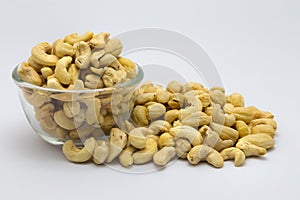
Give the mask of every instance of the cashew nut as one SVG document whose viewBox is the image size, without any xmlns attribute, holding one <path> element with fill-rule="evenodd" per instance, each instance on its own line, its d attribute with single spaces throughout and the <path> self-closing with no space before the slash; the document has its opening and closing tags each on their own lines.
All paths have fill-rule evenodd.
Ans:
<svg viewBox="0 0 300 200">
<path fill-rule="evenodd" d="M 61 58 L 61 57 L 68 56 L 73 56 L 75 53 L 75 48 L 71 45 L 67 43 L 63 42 L 63 39 L 60 39 L 56 40 L 53 44 L 53 53 L 57 56 Z"/>
<path fill-rule="evenodd" d="M 66 84 L 70 84 L 71 80 L 71 75 L 68 73 L 67 68 L 71 65 L 72 59 L 72 57 L 68 56 L 66 56 L 62 58 L 57 62 L 55 70 L 55 77 L 61 82 L 59 83 Z"/>
<path fill-rule="evenodd" d="M 133 156 L 133 154 L 137 149 L 132 146 L 129 146 L 125 148 L 122 152 L 119 157 L 119 160 L 122 165 L 122 166 L 127 167 L 131 166 L 132 165 L 134 161 L 133 160 L 132 154 Z"/>
<path fill-rule="evenodd" d="M 159 138 L 158 143 L 159 148 L 162 148 L 166 146 L 175 146 L 174 139 L 174 137 L 170 134 L 166 132 L 166 133 L 161 134 Z"/>
<path fill-rule="evenodd" d="M 235 166 L 238 167 L 243 165 L 245 161 L 245 157 L 246 157 L 244 152 L 243 151 L 239 149 L 234 147 L 229 147 L 231 148 L 227 148 L 220 152 L 220 153 L 222 156 L 224 160 L 225 162 L 225 160 L 234 159 Z"/>
<path fill-rule="evenodd" d="M 37 72 L 30 66 L 29 65 L 28 63 L 24 62 L 23 62 L 20 67 L 19 66 L 17 73 L 18 71 L 18 76 L 24 81 L 35 85 L 40 86 L 44 83 L 43 82 L 41 78 Z"/>
<path fill-rule="evenodd" d="M 172 93 L 184 93 L 185 91 L 186 90 L 184 85 L 177 81 L 173 81 L 169 82 L 166 88 L 166 90 Z"/>
<path fill-rule="evenodd" d="M 123 46 L 121 42 L 118 38 L 114 38 L 109 40 L 108 40 L 106 44 L 105 45 L 104 50 L 106 54 L 111 54 L 115 57 L 118 57 L 121 53 Z"/>
<path fill-rule="evenodd" d="M 220 134 L 221 139 L 226 140 L 230 139 L 231 140 L 235 143 L 236 141 L 239 137 L 239 133 L 235 129 L 225 126 L 215 123 L 211 123 L 210 126 L 213 130 Z"/>
<path fill-rule="evenodd" d="M 266 149 L 255 145 L 247 141 L 238 141 L 236 145 L 236 147 L 240 149 L 244 152 L 246 157 L 255 156 L 261 156 L 266 154 Z"/>
<path fill-rule="evenodd" d="M 121 130 L 117 128 L 112 128 L 110 132 L 110 139 L 109 144 L 110 142 L 109 149 L 109 154 L 106 160 L 106 162 L 110 163 L 113 160 L 120 154 L 125 146 L 126 146 L 127 142 L 127 135 Z"/>
<path fill-rule="evenodd" d="M 170 110 L 165 113 L 165 117 L 164 117 L 166 121 L 168 121 L 170 123 L 174 122 L 177 118 L 178 119 L 179 114 L 179 110 Z"/>
<path fill-rule="evenodd" d="M 75 126 L 75 122 L 74 119 L 68 118 L 65 114 L 63 110 L 59 110 L 54 113 L 54 119 L 57 124 L 61 127 L 67 130 L 71 130 L 75 129 L 77 124 Z"/>
<path fill-rule="evenodd" d="M 277 130 L 277 124 L 275 120 L 273 119 L 265 118 L 261 118 L 263 119 L 256 119 L 252 120 L 249 124 L 249 128 L 252 128 L 258 125 L 268 125 L 272 126 L 275 131 Z"/>
<path fill-rule="evenodd" d="M 99 62 L 101 58 L 105 55 L 105 51 L 103 50 L 96 50 L 98 51 L 94 51 L 91 55 L 90 58 L 90 62 L 95 68 L 99 68 L 100 66 Z"/>
<path fill-rule="evenodd" d="M 194 146 L 201 144 L 202 144 L 203 140 L 203 139 L 200 133 L 195 129 L 191 127 L 187 126 L 178 126 L 170 129 L 170 133 L 175 139 L 175 140 L 179 138 L 184 138 L 186 139 Z"/>
<path fill-rule="evenodd" d="M 142 106 L 138 106 L 140 105 L 136 106 L 133 110 L 132 115 L 132 119 L 137 126 L 147 126 L 149 124 L 149 120 L 148 111 L 146 107 Z"/>
<path fill-rule="evenodd" d="M 234 107 L 243 107 L 245 106 L 244 99 L 242 95 L 238 93 L 234 93 L 226 97 L 226 101 L 227 103 L 231 103 Z"/>
<path fill-rule="evenodd" d="M 180 139 L 177 139 L 175 143 L 176 143 L 175 147 L 177 156 L 182 159 L 186 159 L 187 158 L 187 154 L 188 154 L 192 147 L 189 141 L 183 138 L 178 138 Z"/>
<path fill-rule="evenodd" d="M 53 75 L 54 72 L 53 71 L 50 67 L 42 67 L 40 70 L 44 79 L 46 79 L 50 76 Z"/>
<path fill-rule="evenodd" d="M 210 164 L 217 168 L 221 168 L 223 166 L 224 162 L 223 158 L 219 152 L 210 147 L 203 145 L 196 145 L 198 146 L 194 146 L 189 153 L 188 152 L 187 158 L 190 163 L 194 165 L 198 164 L 201 161 L 206 161 Z"/>
<path fill-rule="evenodd" d="M 259 147 L 266 148 L 264 149 L 269 149 L 273 147 L 274 145 L 274 141 L 272 137 L 264 133 L 259 133 L 261 134 L 254 134 L 248 135 L 240 139 L 239 138 L 239 142 L 245 141 L 255 145 Z"/>
<path fill-rule="evenodd" d="M 150 129 L 154 132 L 152 133 L 156 135 L 160 133 L 168 132 L 171 127 L 171 124 L 169 122 L 162 120 L 157 120 L 153 122 L 149 125 L 149 129 Z"/>
<path fill-rule="evenodd" d="M 143 164 L 148 162 L 152 160 L 153 159 L 153 155 L 157 152 L 157 143 L 154 138 L 148 137 L 147 139 L 145 148 L 134 153 L 132 156 L 134 164 Z"/>
<path fill-rule="evenodd" d="M 274 126 L 261 124 L 259 125 L 257 125 L 253 127 L 252 126 L 251 133 L 252 134 L 264 133 L 269 135 L 274 138 L 275 130 L 273 127 Z"/>
<path fill-rule="evenodd" d="M 92 156 L 94 152 L 94 150 L 97 144 L 97 141 L 92 137 L 85 141 L 84 146 L 82 149 L 78 149 L 75 145 L 73 141 L 71 140 L 66 141 L 63 146 L 63 152 L 66 158 L 70 161 L 79 163 L 88 161 Z"/>
<path fill-rule="evenodd" d="M 55 55 L 51 55 L 52 49 L 51 44 L 50 44 L 47 42 L 43 42 L 33 47 L 31 52 L 33 61 L 41 65 L 48 66 L 55 66 L 59 59 L 60 58 Z"/>
<path fill-rule="evenodd" d="M 101 81 L 101 77 L 97 75 L 93 74 L 88 74 L 85 78 L 85 86 L 88 88 L 95 89 L 99 88 L 103 88 L 104 85 L 102 79 Z"/>
<path fill-rule="evenodd" d="M 97 140 L 97 145 L 94 150 L 93 157 L 93 162 L 99 165 L 99 164 L 103 164 L 107 158 L 109 154 L 109 143 L 108 141 L 100 140 L 98 142 Z"/>
<path fill-rule="evenodd" d="M 76 49 L 76 55 L 75 62 L 76 66 L 80 69 L 86 69 L 89 65 L 90 62 L 91 50 L 89 46 L 86 42 L 81 41 L 74 44 L 74 48 Z"/>
<path fill-rule="evenodd" d="M 163 147 L 163 148 L 156 152 L 153 157 L 153 162 L 157 165 L 164 166 L 175 156 L 176 152 L 175 148 L 173 147 Z"/>
<path fill-rule="evenodd" d="M 153 135 L 154 133 L 151 129 L 143 127 L 139 127 L 131 130 L 128 134 L 128 138 L 129 144 L 130 144 L 136 148 L 141 149 L 145 148 L 147 139 L 146 135 Z"/>
<path fill-rule="evenodd" d="M 127 73 L 127 78 L 132 79 L 135 77 L 137 72 L 136 71 L 136 66 L 134 62 L 127 58 L 119 57 L 118 60 L 122 67 Z"/>
<path fill-rule="evenodd" d="M 247 135 L 251 134 L 251 131 L 247 124 L 243 121 L 239 120 L 237 122 L 236 120 L 235 127 L 239 134 L 240 139 L 241 138 Z"/>
<path fill-rule="evenodd" d="M 156 99 L 156 94 L 154 93 L 145 93 L 138 95 L 136 99 L 136 104 L 144 104 L 148 102 L 154 102 Z"/>
<path fill-rule="evenodd" d="M 150 120 L 153 120 L 165 115 L 166 112 L 166 108 L 163 104 L 154 102 L 150 102 L 146 104 L 148 111 L 148 113 Z"/>
<path fill-rule="evenodd" d="M 65 35 L 64 42 L 68 43 L 72 45 L 78 42 L 82 41 L 86 42 L 90 40 L 94 35 L 94 33 L 92 32 L 88 32 L 84 33 L 82 35 L 78 36 L 78 33 L 73 33 L 66 36 Z"/>
<path fill-rule="evenodd" d="M 65 113 L 65 114 L 68 118 L 72 118 L 80 113 L 80 103 L 76 101 L 71 101 L 73 102 L 65 102 L 63 105 L 63 109 Z"/>
<path fill-rule="evenodd" d="M 213 102 L 222 106 L 226 103 L 226 100 L 225 93 L 220 90 L 211 90 L 210 93 L 211 99 Z"/>
<path fill-rule="evenodd" d="M 233 141 L 229 139 L 228 140 L 224 140 L 220 139 L 220 137 L 218 133 L 209 129 L 206 134 L 206 136 L 203 143 L 206 145 L 211 147 L 217 150 L 217 151 L 221 151 L 222 150 L 233 146 Z"/>
<path fill-rule="evenodd" d="M 94 35 L 92 39 L 89 41 L 89 45 L 94 48 L 100 48 L 98 49 L 104 48 L 105 45 L 107 41 L 110 36 L 110 33 L 106 32 L 101 32 L 101 33 Z"/>
</svg>

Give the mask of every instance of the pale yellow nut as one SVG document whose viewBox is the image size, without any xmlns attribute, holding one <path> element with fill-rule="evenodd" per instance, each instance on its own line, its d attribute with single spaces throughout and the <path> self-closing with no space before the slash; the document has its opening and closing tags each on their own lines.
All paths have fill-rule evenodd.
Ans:
<svg viewBox="0 0 300 200">
<path fill-rule="evenodd" d="M 225 126 L 215 123 L 210 123 L 210 127 L 215 131 L 220 134 L 220 138 L 224 140 L 226 140 L 230 139 L 231 140 L 235 143 L 239 137 L 239 133 L 235 129 Z"/>
<path fill-rule="evenodd" d="M 253 119 L 254 115 L 253 111 L 248 107 L 235 107 L 231 104 L 230 103 L 226 103 L 223 108 L 224 112 L 228 114 L 233 114 L 235 116 L 236 120 L 240 120 L 245 122 L 248 123 Z"/>
<path fill-rule="evenodd" d="M 35 71 L 40 72 L 40 70 L 44 67 L 46 66 L 41 64 L 40 64 L 34 61 L 33 57 L 31 56 L 30 56 L 27 61 L 30 67 L 31 65 L 32 69 L 33 67 Z"/>
<path fill-rule="evenodd" d="M 156 94 L 154 93 L 143 93 L 145 94 L 141 94 L 137 96 L 136 100 L 136 104 L 144 104 L 148 102 L 152 102 L 156 101 Z"/>
<path fill-rule="evenodd" d="M 248 109 L 252 112 L 253 116 L 253 119 L 259 119 L 264 118 L 273 119 L 274 117 L 274 115 L 272 113 L 264 111 L 262 111 L 259 109 L 253 106 L 249 106 Z"/>
<path fill-rule="evenodd" d="M 59 83 L 66 84 L 70 84 L 71 80 L 71 75 L 68 73 L 67 68 L 71 65 L 72 59 L 72 57 L 68 56 L 62 58 L 57 62 L 55 70 L 55 77 L 61 82 Z"/>
<path fill-rule="evenodd" d="M 95 34 L 91 40 L 89 41 L 89 45 L 94 48 L 104 48 L 105 45 L 108 40 L 109 36 L 110 38 L 110 33 L 106 32 L 100 32 L 99 34 Z"/>
<path fill-rule="evenodd" d="M 90 56 L 90 59 L 89 60 L 93 67 L 94 66 L 95 68 L 99 68 L 100 66 L 99 62 L 101 58 L 105 55 L 105 51 L 103 50 L 96 50 L 98 51 L 94 51 Z"/>
<path fill-rule="evenodd" d="M 277 130 L 277 124 L 275 120 L 273 119 L 265 118 L 261 118 L 263 119 L 256 119 L 252 120 L 249 124 L 249 127 L 252 128 L 255 126 L 260 125 L 268 125 L 272 126 L 275 131 Z"/>
<path fill-rule="evenodd" d="M 50 98 L 48 93 L 45 93 L 38 90 L 31 92 L 31 91 L 29 92 L 24 90 L 23 92 L 24 96 L 28 103 L 36 107 L 39 107 L 51 101 L 51 98 Z"/>
<path fill-rule="evenodd" d="M 188 152 L 187 158 L 189 162 L 190 163 L 194 165 L 198 164 L 201 161 L 205 161 L 217 168 L 221 168 L 223 166 L 224 162 L 223 158 L 220 153 L 215 150 L 212 148 L 205 145 L 196 145 L 198 146 L 194 146 L 189 153 Z"/>
<path fill-rule="evenodd" d="M 76 101 L 72 101 L 74 102 L 65 102 L 63 105 L 63 109 L 65 113 L 65 114 L 68 118 L 72 118 L 77 115 L 79 114 L 80 110 L 80 103 Z"/>
<path fill-rule="evenodd" d="M 208 91 L 202 84 L 195 82 L 188 82 L 186 85 L 187 90 L 199 90 L 207 93 Z"/>
<path fill-rule="evenodd" d="M 213 148 L 218 151 L 220 151 L 227 148 L 232 147 L 234 145 L 233 141 L 229 139 L 227 140 L 222 140 L 217 132 L 210 130 L 208 130 L 204 139 L 203 145 L 204 144 Z"/>
<path fill-rule="evenodd" d="M 105 67 L 109 66 L 115 62 L 116 61 L 117 61 L 116 57 L 111 54 L 105 53 L 107 54 L 104 54 L 99 60 L 97 68 L 98 66 L 98 68 L 101 67 Z"/>
<path fill-rule="evenodd" d="M 52 49 L 52 45 L 47 42 L 41 42 L 32 48 L 31 54 L 32 54 L 31 56 L 34 61 L 35 62 L 41 65 L 50 66 L 55 66 L 57 62 L 59 59 L 60 58 L 55 55 L 51 55 Z"/>
<path fill-rule="evenodd" d="M 153 130 L 152 130 L 148 128 L 143 127 L 139 127 L 131 130 L 128 134 L 128 140 L 129 144 L 130 144 L 135 147 L 139 149 L 141 149 L 145 147 L 146 145 L 146 140 L 147 140 L 146 136 L 155 134 L 154 133 Z"/>
<path fill-rule="evenodd" d="M 181 92 L 185 91 L 185 86 L 177 81 L 172 81 L 170 82 L 169 82 L 166 88 L 166 91 L 168 91 L 172 93 L 183 93 Z"/>
<path fill-rule="evenodd" d="M 55 42 L 54 41 L 53 47 L 53 51 L 55 55 L 61 58 L 61 57 L 68 56 L 72 56 L 74 55 L 76 50 L 75 49 L 73 46 L 67 43 L 64 43 L 62 39 L 60 39 Z"/>
<path fill-rule="evenodd" d="M 234 159 L 235 166 L 238 167 L 243 165 L 245 161 L 246 155 L 245 157 L 245 153 L 241 150 L 237 148 L 233 147 L 229 148 L 227 148 L 221 151 L 220 153 L 222 156 L 224 160 L 229 160 Z"/>
<path fill-rule="evenodd" d="M 185 102 L 185 98 L 182 94 L 178 93 L 174 93 L 171 98 L 168 102 L 168 106 L 172 109 L 178 109 L 182 108 Z"/>
<path fill-rule="evenodd" d="M 148 111 L 148 115 L 150 119 L 151 120 L 152 120 L 156 119 L 165 115 L 166 111 L 166 107 L 162 104 L 160 103 L 150 102 L 146 104 Z"/>
<path fill-rule="evenodd" d="M 85 104 L 87 108 L 85 114 L 86 122 L 90 125 L 97 127 L 101 127 L 100 126 L 98 119 L 98 115 L 100 114 L 101 104 L 101 103 L 100 99 L 96 98 L 93 98 L 89 99 L 85 99 L 80 101 Z"/>
<path fill-rule="evenodd" d="M 132 156 L 134 164 L 143 164 L 148 162 L 152 160 L 153 159 L 153 155 L 158 151 L 157 144 L 157 142 L 152 138 L 147 138 L 146 144 L 145 148 L 134 153 Z"/>
<path fill-rule="evenodd" d="M 101 81 L 101 77 L 95 74 L 90 74 L 86 75 L 84 84 L 85 84 L 86 87 L 92 89 L 103 88 L 104 84 L 102 80 Z"/>
<path fill-rule="evenodd" d="M 121 69 L 117 70 L 112 69 L 114 68 L 108 67 L 105 71 L 102 77 L 103 82 L 106 87 L 110 87 L 121 83 L 125 81 L 126 81 L 126 73 L 125 71 Z"/>
<path fill-rule="evenodd" d="M 227 103 L 231 103 L 233 106 L 238 107 L 243 107 L 245 106 L 245 102 L 243 96 L 239 93 L 234 93 L 226 97 L 226 101 Z"/>
<path fill-rule="evenodd" d="M 148 109 L 146 107 L 142 106 L 136 106 L 133 110 L 132 114 L 132 118 L 134 122 L 137 126 L 147 126 L 149 123 Z"/>
<path fill-rule="evenodd" d="M 94 150 L 93 157 L 93 161 L 94 163 L 99 165 L 104 163 L 107 158 L 109 154 L 109 142 L 104 140 L 99 140 L 98 142 L 97 140 L 97 145 Z"/>
<path fill-rule="evenodd" d="M 265 155 L 267 151 L 266 149 L 255 145 L 247 141 L 245 141 L 239 140 L 236 145 L 236 147 L 240 149 L 244 152 L 246 157 L 257 156 L 261 156 Z"/>
<path fill-rule="evenodd" d="M 68 70 L 69 75 L 70 73 L 71 81 L 70 80 L 71 84 L 75 84 L 76 82 L 77 81 L 78 81 L 79 74 L 79 70 L 76 66 L 75 64 L 71 64 Z M 77 89 L 79 87 L 73 87 Z"/>
<path fill-rule="evenodd" d="M 203 139 L 200 133 L 195 129 L 191 127 L 187 126 L 179 126 L 171 128 L 169 132 L 173 136 L 175 140 L 179 138 L 184 138 L 186 139 L 194 146 L 201 144 L 202 144 L 203 140 Z"/>
<path fill-rule="evenodd" d="M 94 138 L 90 138 L 85 141 L 84 146 L 82 149 L 77 148 L 73 142 L 72 140 L 69 140 L 64 143 L 63 148 L 63 152 L 66 158 L 70 161 L 79 163 L 88 161 L 92 156 L 97 143 L 95 139 Z"/>
<path fill-rule="evenodd" d="M 211 98 L 211 99 L 213 102 L 222 106 L 226 103 L 226 98 L 224 92 L 223 92 L 220 90 L 211 90 L 209 94 L 210 94 Z"/>
<path fill-rule="evenodd" d="M 52 103 L 47 103 L 43 105 L 38 107 L 35 107 L 35 116 L 38 121 L 42 120 L 43 118 L 48 117 L 53 115 L 55 109 L 55 105 Z"/>
<path fill-rule="evenodd" d="M 224 114 L 224 120 L 225 118 L 224 125 L 230 127 L 231 127 L 235 124 L 236 120 L 235 116 L 232 114 Z"/>
<path fill-rule="evenodd" d="M 88 68 L 90 63 L 91 49 L 87 43 L 82 41 L 78 42 L 73 45 L 76 50 L 75 58 L 75 62 L 76 66 L 80 69 L 84 69 Z"/>
<path fill-rule="evenodd" d="M 198 128 L 200 126 L 207 125 L 211 123 L 211 117 L 206 115 L 205 113 L 199 111 L 195 111 L 190 114 L 191 115 L 185 116 L 183 119 L 179 114 L 179 119 L 181 119 L 181 124 L 183 125 L 190 126 L 194 128 Z M 179 113 L 181 113 L 185 112 L 183 111 L 188 109 L 186 109 L 181 109 L 182 112 Z"/>
<path fill-rule="evenodd" d="M 56 126 L 55 133 L 54 137 L 55 135 L 55 137 L 60 139 L 63 140 L 67 137 L 68 133 L 68 131 L 58 126 L 57 128 Z"/>
<path fill-rule="evenodd" d="M 188 107 L 192 107 L 199 111 L 202 111 L 203 108 L 201 100 L 192 92 L 188 92 L 184 94 L 185 100 L 185 105 Z"/>
<path fill-rule="evenodd" d="M 158 91 L 160 92 L 156 93 L 156 98 L 158 103 L 162 103 L 163 104 L 167 103 L 170 99 L 172 95 L 170 92 L 166 91 Z"/>
<path fill-rule="evenodd" d="M 274 147 L 274 139 L 270 136 L 264 133 L 260 133 L 258 134 L 254 134 L 248 135 L 240 139 L 239 138 L 239 142 L 245 141 L 246 142 L 250 142 L 250 143 L 262 148 L 269 149 L 273 147 Z"/>
<path fill-rule="evenodd" d="M 134 62 L 127 58 L 119 57 L 118 60 L 122 67 L 126 72 L 127 74 L 127 78 L 132 79 L 135 77 L 137 72 L 136 71 L 136 64 Z"/>
<path fill-rule="evenodd" d="M 166 121 L 162 120 L 155 120 L 157 121 L 153 121 L 149 126 L 149 130 L 150 129 L 154 132 L 152 133 L 156 135 L 160 133 L 168 132 L 171 127 L 172 127 L 170 123 Z"/>
<path fill-rule="evenodd" d="M 270 125 L 259 124 L 261 125 L 257 125 L 253 127 L 252 126 L 251 133 L 252 134 L 264 133 L 272 137 L 274 137 L 275 133 L 275 132 L 274 128 Z"/>
<path fill-rule="evenodd" d="M 35 85 L 40 86 L 44 83 L 43 82 L 41 78 L 37 72 L 30 66 L 25 62 L 23 62 L 20 67 L 19 66 L 17 73 L 18 71 L 18 76 L 24 81 Z"/>
<path fill-rule="evenodd" d="M 238 132 L 239 134 L 240 139 L 241 138 L 247 135 L 251 134 L 251 130 L 248 126 L 244 121 L 239 120 L 238 121 L 237 120 L 235 124 L 235 128 Z"/>
<path fill-rule="evenodd" d="M 209 93 L 202 93 L 198 95 L 197 95 L 200 100 L 201 100 L 203 108 L 204 108 L 208 107 L 211 103 L 211 101 Z"/>
<path fill-rule="evenodd" d="M 176 151 L 174 147 L 163 147 L 163 148 L 159 150 L 159 151 L 154 154 L 153 158 L 153 162 L 157 165 L 161 166 L 165 166 L 168 162 L 170 162 L 175 155 L 176 153 Z"/>
<path fill-rule="evenodd" d="M 75 121 L 72 119 L 67 117 L 64 112 L 63 110 L 59 110 L 54 113 L 54 119 L 57 124 L 61 127 L 67 130 L 72 130 L 76 128 Z"/>
<path fill-rule="evenodd" d="M 53 70 L 49 67 L 42 67 L 40 71 L 41 71 L 43 78 L 47 79 L 48 77 L 54 74 Z"/>
<path fill-rule="evenodd" d="M 178 119 L 179 114 L 179 110 L 175 110 L 177 109 L 173 110 L 170 110 L 165 113 L 165 115 L 164 119 L 170 123 L 174 122 L 177 118 Z"/>
<path fill-rule="evenodd" d="M 174 138 L 170 133 L 166 132 L 166 133 L 161 134 L 158 141 L 159 148 L 162 148 L 166 146 L 175 146 Z"/>
<path fill-rule="evenodd" d="M 119 157 L 119 160 L 122 166 L 127 167 L 131 166 L 132 164 L 133 166 L 133 156 L 132 158 L 133 153 L 137 151 L 137 149 L 131 146 L 129 146 L 125 148 L 122 152 Z"/>
<path fill-rule="evenodd" d="M 106 160 L 106 162 L 110 163 L 113 160 L 120 154 L 126 145 L 127 143 L 127 137 L 126 133 L 125 133 L 121 130 L 117 128 L 112 128 L 110 132 L 110 139 L 109 146 L 110 146 L 109 150 L 109 154 Z"/>
<path fill-rule="evenodd" d="M 108 40 L 105 45 L 104 50 L 107 54 L 111 54 L 115 57 L 117 57 L 121 54 L 123 46 L 121 40 L 117 38 L 113 38 L 113 39 Z"/>
<path fill-rule="evenodd" d="M 188 158 L 187 157 L 187 153 L 188 154 L 192 147 L 189 141 L 183 138 L 180 138 L 176 140 L 175 145 L 176 154 L 179 158 L 184 159 Z"/>
<path fill-rule="evenodd" d="M 72 45 L 78 42 L 82 41 L 86 42 L 90 40 L 94 35 L 94 33 L 92 32 L 87 32 L 83 33 L 83 34 L 79 36 L 78 33 L 73 33 L 68 35 L 64 37 L 64 42 L 68 43 Z"/>
</svg>

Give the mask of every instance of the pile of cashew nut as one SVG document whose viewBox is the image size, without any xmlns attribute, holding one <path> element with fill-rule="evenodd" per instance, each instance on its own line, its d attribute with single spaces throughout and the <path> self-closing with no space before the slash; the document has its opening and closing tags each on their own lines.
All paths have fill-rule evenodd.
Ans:
<svg viewBox="0 0 300 200">
<path fill-rule="evenodd" d="M 128 168 L 134 164 L 139 165 L 152 161 L 159 166 L 165 166 L 171 161 L 177 158 L 182 159 L 187 159 L 190 164 L 195 165 L 202 161 L 205 161 L 214 167 L 219 168 L 223 166 L 225 160 L 233 160 L 236 167 L 244 165 L 246 157 L 261 156 L 266 154 L 267 150 L 273 148 L 274 144 L 274 137 L 277 127 L 273 113 L 263 111 L 253 106 L 245 107 L 244 97 L 237 92 L 226 96 L 224 88 L 216 87 L 209 89 L 198 83 L 190 82 L 183 84 L 176 81 L 171 81 L 165 88 L 160 85 L 155 85 L 149 82 L 142 85 L 136 92 L 136 97 L 130 118 L 124 122 L 122 126 L 111 128 L 110 135 L 106 140 L 101 140 L 91 137 L 86 140 L 82 149 L 75 146 L 72 140 L 68 140 L 63 146 L 63 152 L 67 159 L 74 162 L 85 162 L 89 160 L 93 160 L 97 164 L 109 163 L 118 158 L 121 165 Z"/>
<path fill-rule="evenodd" d="M 115 124 L 114 115 L 122 116 L 127 111 L 129 106 L 133 107 L 133 102 L 129 104 L 132 93 L 130 88 L 124 91 L 115 92 L 113 101 L 115 109 L 111 106 L 112 99 L 110 89 L 103 92 L 76 93 L 77 90 L 109 89 L 116 85 L 133 79 L 136 75 L 137 71 L 135 63 L 129 59 L 120 56 L 123 46 L 121 42 L 118 38 L 109 39 L 111 33 L 103 32 L 96 34 L 89 32 L 80 35 L 73 33 L 55 41 L 53 44 L 46 42 L 41 42 L 32 48 L 31 55 L 26 62 L 23 62 L 18 69 L 18 74 L 21 79 L 26 82 L 41 87 L 41 88 L 32 89 L 25 87 L 22 88 L 24 96 L 28 103 L 34 107 L 35 114 L 42 130 L 52 137 L 62 140 L 72 139 L 73 140 L 79 140 L 79 138 L 92 136 L 99 137 L 105 133 L 109 134 L 110 130 Z M 41 89 L 44 88 L 55 89 L 54 92 Z M 76 92 L 67 92 L 72 90 Z"/>
</svg>

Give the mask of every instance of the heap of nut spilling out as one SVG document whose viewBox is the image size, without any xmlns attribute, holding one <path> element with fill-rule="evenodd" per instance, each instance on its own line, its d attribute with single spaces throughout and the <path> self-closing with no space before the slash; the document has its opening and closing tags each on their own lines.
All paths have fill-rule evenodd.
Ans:
<svg viewBox="0 0 300 200">
<path fill-rule="evenodd" d="M 255 156 L 262 156 L 266 154 L 267 150 L 274 146 L 274 142 L 273 138 L 277 128 L 277 123 L 273 120 L 274 116 L 269 112 L 262 111 L 253 106 L 245 107 L 244 99 L 242 95 L 237 92 L 226 96 L 224 88 L 215 87 L 208 90 L 199 83 L 191 82 L 184 84 L 175 81 L 171 81 L 164 90 L 162 86 L 149 83 L 145 83 L 138 89 L 134 107 L 130 119 L 125 121 L 122 127 L 113 127 L 110 132 L 110 136 L 108 140 L 97 140 L 91 137 L 85 141 L 85 146 L 81 149 L 77 148 L 71 140 L 67 141 L 63 147 L 63 151 L 67 159 L 74 162 L 85 162 L 92 159 L 96 164 L 109 163 L 117 158 L 124 167 L 128 167 L 134 164 L 143 164 L 152 161 L 157 165 L 163 166 L 175 158 L 186 159 L 192 164 L 197 164 L 201 161 L 205 161 L 217 168 L 223 167 L 224 160 L 234 159 L 235 166 L 240 166 L 244 164 L 246 157 Z"/>
<path fill-rule="evenodd" d="M 149 82 L 145 83 L 135 90 L 131 89 L 106 96 L 100 95 L 99 92 L 91 93 L 74 94 L 46 91 L 39 89 L 22 89 L 26 100 L 33 106 L 36 113 L 36 118 L 40 123 L 40 128 L 50 135 L 65 141 L 62 149 L 66 158 L 73 162 L 80 163 L 92 160 L 96 164 L 109 163 L 117 159 L 123 167 L 129 167 L 135 164 L 143 164 L 152 161 L 157 165 L 164 166 L 176 158 L 185 159 L 190 163 L 194 165 L 204 161 L 218 168 L 222 167 L 225 160 L 234 160 L 235 166 L 243 165 L 247 157 L 265 155 L 268 149 L 274 147 L 274 137 L 277 127 L 273 114 L 259 109 L 253 106 L 246 107 L 243 96 L 238 93 L 226 94 L 224 88 L 218 87 L 207 89 L 202 84 L 194 82 L 180 83 L 172 80 L 166 87 Z M 108 88 L 132 79 L 137 75 L 136 65 L 129 59 L 120 57 L 122 49 L 122 42 L 116 38 L 109 39 L 109 33 L 103 33 L 95 34 L 88 32 L 80 36 L 72 34 L 56 41 L 52 45 L 45 42 L 39 44 L 33 48 L 31 57 L 19 67 L 18 73 L 21 79 L 29 83 L 42 87 L 65 91 L 69 89 L 80 90 Z M 84 142 L 83 147 L 76 146 L 75 141 L 80 139 Z M 108 137 L 102 137 L 104 132 Z"/>
</svg>

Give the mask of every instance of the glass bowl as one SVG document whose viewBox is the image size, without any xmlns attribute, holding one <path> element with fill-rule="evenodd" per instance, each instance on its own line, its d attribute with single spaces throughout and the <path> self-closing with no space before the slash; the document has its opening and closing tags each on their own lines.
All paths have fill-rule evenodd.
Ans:
<svg viewBox="0 0 300 200">
<path fill-rule="evenodd" d="M 17 65 L 12 73 L 12 77 L 18 88 L 18 93 L 21 104 L 27 119 L 33 129 L 41 138 L 50 143 L 56 145 L 62 145 L 65 141 L 69 139 L 73 140 L 76 145 L 82 145 L 85 139 L 92 136 L 99 139 L 107 136 L 112 127 L 118 127 L 122 129 L 126 128 L 126 122 L 129 118 L 134 105 L 136 88 L 139 86 L 143 79 L 144 73 L 141 67 L 137 64 L 137 74 L 133 79 L 113 87 L 98 89 L 92 89 L 76 90 L 76 86 L 74 90 L 59 90 L 41 87 L 22 81 L 18 75 L 17 71 L 20 65 Z"/>
</svg>

